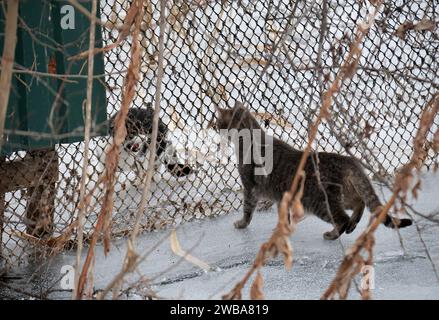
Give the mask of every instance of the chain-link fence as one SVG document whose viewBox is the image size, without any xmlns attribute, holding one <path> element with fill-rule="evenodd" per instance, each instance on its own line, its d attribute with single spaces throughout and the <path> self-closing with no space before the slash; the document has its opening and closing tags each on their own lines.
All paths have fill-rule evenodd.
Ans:
<svg viewBox="0 0 439 320">
<path fill-rule="evenodd" d="M 367 14 L 370 4 L 366 1 L 292 1 L 286 0 L 242 1 L 168 0 L 167 5 L 167 27 L 165 31 L 164 73 L 160 117 L 168 131 L 166 139 L 175 147 L 180 162 L 193 168 L 193 173 L 183 177 L 174 177 L 163 165 L 158 167 L 141 225 L 145 231 L 238 210 L 241 204 L 240 180 L 231 155 L 226 162 L 216 152 L 220 137 L 209 125 L 214 117 L 215 105 L 230 106 L 237 100 L 245 101 L 268 132 L 299 148 L 306 144 L 308 127 L 320 105 L 322 93 L 334 77 L 350 47 L 357 23 Z M 344 84 L 334 102 L 330 119 L 320 127 L 316 149 L 354 154 L 376 175 L 388 176 L 407 161 L 412 151 L 412 139 L 418 125 L 420 112 L 439 87 L 439 40 L 436 22 L 439 11 L 436 1 L 387 1 L 363 44 L 358 72 Z M 0 159 L 0 210 L 3 214 L 1 255 L 11 263 L 26 261 L 25 257 L 41 244 L 53 248 L 51 242 L 66 232 L 74 239 L 76 235 L 71 226 L 77 218 L 84 143 L 59 144 L 52 150 L 41 152 L 16 152 Z M 142 54 L 141 77 L 133 107 L 144 107 L 154 99 L 158 62 L 159 24 L 160 9 L 159 1 L 144 1 L 145 13 L 141 34 Z M 112 230 L 114 235 L 124 235 L 131 230 L 141 197 L 142 187 L 135 181 L 144 171 L 144 158 L 133 156 L 128 169 L 119 170 L 115 190 Z M 104 55 L 108 118 L 120 109 L 124 80 L 130 57 L 131 39 L 127 38 L 123 43 Z M 86 217 L 85 234 L 89 236 L 97 219 L 102 191 L 96 183 L 103 168 L 109 137 L 101 136 L 91 139 L 87 189 L 93 196 Z M 107 27 L 123 25 L 131 1 L 117 0 L 101 0 L 100 5 L 101 20 L 107 24 L 103 31 L 104 45 L 115 42 L 118 36 L 117 28 Z M 39 168 L 37 177 L 28 177 L 24 170 L 28 158 Z M 437 165 L 437 155 L 429 151 L 428 167 Z M 44 35 L 36 33 L 36 42 Z"/>
</svg>

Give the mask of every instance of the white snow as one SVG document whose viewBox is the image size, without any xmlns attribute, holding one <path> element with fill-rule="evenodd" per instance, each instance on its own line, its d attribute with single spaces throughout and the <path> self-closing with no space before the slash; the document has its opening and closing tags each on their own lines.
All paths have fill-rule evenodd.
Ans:
<svg viewBox="0 0 439 320">
<path fill-rule="evenodd" d="M 163 298 L 202 299 L 219 298 L 233 288 L 234 284 L 242 278 L 251 265 L 262 243 L 270 237 L 277 221 L 277 213 L 272 209 L 265 212 L 257 212 L 248 228 L 243 230 L 238 230 L 233 227 L 233 221 L 240 217 L 241 212 L 225 215 L 211 219 L 197 220 L 186 223 L 177 228 L 177 235 L 181 248 L 210 265 L 214 271 L 205 272 L 197 267 L 175 255 L 170 248 L 169 229 L 142 235 L 138 238 L 136 250 L 140 253 L 148 252 L 154 244 L 161 243 L 138 268 L 139 273 L 150 279 L 157 294 Z M 308 217 L 298 225 L 296 232 L 291 237 L 294 260 L 292 270 L 286 271 L 281 257 L 268 261 L 263 271 L 265 297 L 271 299 L 318 299 L 334 277 L 343 256 L 343 252 L 353 244 L 355 240 L 366 227 L 369 214 L 365 213 L 364 217 L 353 233 L 349 235 L 343 234 L 339 241 L 325 241 L 321 235 L 332 227 L 313 216 Z M 402 248 L 396 231 L 380 226 L 375 234 L 376 243 L 374 247 L 375 289 L 371 290 L 374 299 L 439 299 L 439 281 L 436 277 L 423 245 L 414 226 L 399 230 L 404 244 Z M 105 258 L 101 245 L 96 248 L 95 288 L 104 288 L 121 268 L 126 248 L 126 239 L 113 240 L 112 249 Z M 409 199 L 416 209 L 424 214 L 431 214 L 439 211 L 436 186 L 439 182 L 439 173 L 435 174 L 428 173 L 423 176 L 422 192 L 417 200 Z M 40 278 L 32 281 L 33 287 L 49 282 L 58 275 L 63 265 L 75 265 L 75 252 L 67 252 L 49 260 L 43 266 Z M 438 238 L 439 226 L 415 216 L 423 238 L 435 265 L 439 264 L 439 245 Z M 391 192 L 376 185 L 377 189 L 384 194 L 383 200 L 388 199 Z M 354 286 L 350 292 L 349 299 L 359 299 L 359 295 Z M 127 283 L 138 281 L 138 274 L 126 277 Z M 70 294 L 57 293 L 53 297 L 70 299 Z M 244 298 L 249 298 L 249 287 L 245 286 L 243 293 Z M 139 295 L 134 290 L 130 299 L 138 299 Z M 360 284 L 361 275 L 355 279 Z M 164 275 L 162 270 L 169 270 Z"/>
<path fill-rule="evenodd" d="M 229 290 L 248 268 L 262 242 L 268 239 L 276 222 L 276 214 L 273 210 L 257 214 L 247 230 L 235 230 L 232 225 L 241 204 L 240 183 L 233 161 L 225 163 L 211 150 L 219 137 L 206 126 L 213 115 L 215 102 L 224 106 L 226 100 L 231 105 L 248 92 L 254 90 L 250 107 L 255 111 L 280 114 L 292 124 L 288 129 L 271 124 L 267 131 L 298 147 L 303 147 L 307 134 L 308 120 L 320 104 L 316 73 L 307 69 L 317 57 L 317 41 L 320 27 L 317 16 L 310 14 L 308 19 L 301 19 L 289 37 L 287 46 L 291 60 L 284 51 L 276 52 L 275 68 L 270 68 L 260 83 L 254 83 L 264 66 L 246 64 L 243 58 L 266 59 L 265 45 L 270 43 L 285 26 L 285 19 L 273 20 L 270 34 L 263 32 L 266 8 L 256 3 L 253 16 L 246 15 L 235 2 L 223 9 L 213 3 L 206 11 L 198 10 L 192 15 L 193 29 L 185 41 L 175 36 L 165 53 L 166 60 L 161 116 L 171 126 L 170 138 L 179 150 L 182 158 L 189 158 L 199 171 L 198 175 L 182 180 L 176 180 L 164 174 L 165 179 L 157 179 L 145 214 L 145 224 L 156 221 L 150 229 L 190 221 L 178 227 L 178 235 L 182 246 L 187 249 L 200 242 L 193 251 L 194 255 L 218 268 L 217 272 L 202 273 L 190 264 L 184 262 L 170 271 L 165 280 L 154 279 L 155 288 L 161 296 L 192 298 L 218 297 Z M 332 119 L 338 131 L 354 141 L 353 153 L 378 169 L 378 163 L 390 174 L 402 163 L 407 161 L 420 112 L 433 89 L 408 80 L 401 86 L 387 76 L 376 76 L 360 68 L 353 80 L 345 84 L 333 107 Z M 292 271 L 286 272 L 280 260 L 271 261 L 264 269 L 265 295 L 270 298 L 304 298 L 317 299 L 334 275 L 343 251 L 339 242 L 325 242 L 320 235 L 330 227 L 311 216 L 305 220 L 291 238 L 294 250 L 295 263 Z M 380 226 L 375 252 L 376 272 L 376 289 L 372 292 L 375 298 L 439 298 L 439 286 L 414 227 L 400 231 L 406 245 L 404 250 L 400 247 L 397 233 Z M 382 37 L 375 27 L 363 46 L 362 68 L 387 68 L 392 75 L 405 68 L 410 60 L 420 63 L 420 56 L 426 56 L 424 64 L 437 66 L 437 61 L 431 61 L 425 49 L 414 50 L 411 43 L 392 37 Z M 72 221 L 78 194 L 78 183 L 81 172 L 83 143 L 59 146 L 61 180 L 58 185 L 56 222 L 59 229 Z M 117 184 L 113 227 L 115 231 L 129 230 L 140 199 L 140 188 L 130 185 L 134 173 L 121 173 Z M 149 60 L 154 50 L 159 30 L 158 26 L 146 32 L 142 79 L 133 105 L 141 106 L 152 100 L 155 89 L 155 65 Z M 337 2 L 339 9 L 329 15 L 331 40 L 341 42 L 344 55 L 348 46 L 341 41 L 345 30 L 352 31 L 357 18 L 367 13 L 356 1 Z M 125 240 L 119 240 L 106 259 L 100 250 L 96 261 L 95 284 L 100 288 L 108 283 L 122 262 Z M 178 262 L 165 241 L 140 268 L 149 278 Z M 427 214 L 438 211 L 437 192 L 438 174 L 426 174 L 416 208 Z M 25 229 L 16 215 L 23 215 L 25 208 L 21 191 L 6 194 L 8 231 Z M 106 56 L 106 72 L 126 70 L 130 47 L 128 42 Z M 434 263 L 439 263 L 438 227 L 420 218 L 424 240 L 430 248 Z M 106 80 L 113 91 L 108 91 L 109 115 L 113 115 L 119 107 L 123 77 L 112 75 Z M 343 148 L 324 123 L 320 129 L 318 150 L 342 152 Z M 98 165 L 101 150 L 106 146 L 105 136 L 91 141 L 91 167 Z M 139 242 L 139 251 L 145 251 L 169 231 L 144 234 Z M 61 264 L 73 264 L 74 254 L 67 253 L 53 259 L 49 271 L 57 275 Z M 341 242 L 346 249 L 365 227 L 368 219 L 364 218 L 354 234 L 342 236 Z M 376 129 L 363 145 L 354 139 L 366 125 L 366 121 Z M 413 70 L 417 76 L 439 84 L 439 76 L 430 69 Z M 3 240 L 11 251 L 24 244 L 17 238 L 4 234 Z M 94 198 L 94 206 L 89 215 L 85 230 L 90 230 L 100 207 Z M 87 187 L 90 191 L 94 186 L 99 173 L 90 167 L 91 181 Z M 287 14 L 286 1 L 276 1 L 280 14 Z M 102 1 L 103 11 L 109 14 L 113 1 Z M 331 54 L 324 54 L 324 65 L 333 64 Z M 389 28 L 396 29 L 401 22 L 389 19 Z M 315 8 L 299 5 L 299 13 L 305 10 L 315 13 Z M 228 52 L 234 50 L 238 56 L 231 56 L 239 63 L 232 63 Z M 437 155 L 430 153 L 428 163 L 437 162 Z M 216 24 L 220 32 L 210 39 Z M 207 219 L 227 212 L 231 213 L 212 219 Z M 437 130 L 438 117 L 432 131 Z M 384 189 L 381 194 L 388 196 L 389 192 Z M 219 22 L 227 13 L 228 19 Z M 116 12 L 122 12 L 119 4 Z M 351 298 L 359 298 L 354 292 Z"/>
</svg>

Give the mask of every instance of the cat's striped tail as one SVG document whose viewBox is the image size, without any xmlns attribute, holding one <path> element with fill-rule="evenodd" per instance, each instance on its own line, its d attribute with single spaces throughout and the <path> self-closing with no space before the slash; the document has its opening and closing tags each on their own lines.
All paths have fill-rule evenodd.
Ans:
<svg viewBox="0 0 439 320">
<path fill-rule="evenodd" d="M 383 207 L 370 181 L 362 169 L 361 167 L 356 176 L 356 183 L 354 183 L 355 188 L 359 195 L 365 203 L 368 208 L 372 214 L 378 215 Z M 403 228 L 412 225 L 412 219 L 402 218 L 391 217 L 388 213 L 382 223 L 389 228 Z"/>
</svg>

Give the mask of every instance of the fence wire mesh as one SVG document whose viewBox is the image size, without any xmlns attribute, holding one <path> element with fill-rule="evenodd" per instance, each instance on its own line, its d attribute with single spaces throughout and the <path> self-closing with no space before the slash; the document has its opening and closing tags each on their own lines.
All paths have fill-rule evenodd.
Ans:
<svg viewBox="0 0 439 320">
<path fill-rule="evenodd" d="M 340 67 L 353 39 L 356 26 L 368 12 L 370 5 L 367 1 L 292 1 L 286 0 L 248 1 L 168 0 L 167 5 L 167 28 L 165 32 L 165 58 L 160 117 L 168 129 L 167 139 L 175 146 L 179 159 L 192 167 L 195 173 L 176 179 L 163 165 L 158 168 L 141 225 L 144 230 L 154 230 L 196 219 L 214 216 L 239 209 L 241 204 L 240 182 L 232 154 L 225 161 L 216 152 L 220 137 L 209 125 L 214 117 L 215 106 L 232 106 L 236 100 L 244 100 L 268 132 L 299 148 L 306 146 L 307 130 L 321 102 L 321 95 Z M 334 102 L 330 120 L 320 126 L 316 149 L 352 154 L 361 160 L 374 178 L 392 176 L 396 169 L 407 162 L 412 151 L 412 142 L 422 109 L 439 87 L 439 36 L 435 22 L 439 13 L 435 1 L 415 1 L 386 1 L 376 23 L 364 41 L 357 74 L 344 83 Z M 41 246 L 54 248 L 50 241 L 66 233 L 77 217 L 84 147 L 82 143 L 61 144 L 43 155 L 36 152 L 16 152 L 0 160 L 1 181 L 18 181 L 28 179 L 25 169 L 17 174 L 8 173 L 7 164 L 37 157 L 41 167 L 56 172 L 51 176 L 43 169 L 39 176 L 46 184 L 23 188 L 26 183 L 17 182 L 13 191 L 0 184 L 0 212 L 3 211 L 1 256 L 12 264 L 25 262 L 30 253 L 41 252 Z M 158 0 L 144 1 L 145 13 L 141 34 L 142 54 L 141 77 L 132 107 L 144 107 L 154 99 L 157 78 L 160 4 Z M 112 221 L 113 236 L 122 236 L 131 231 L 140 201 L 142 189 L 137 179 L 145 170 L 142 158 L 133 157 L 118 174 Z M 104 55 L 108 118 L 120 109 L 124 80 L 130 58 L 131 39 L 127 38 L 123 43 Z M 85 239 L 89 238 L 99 213 L 102 190 L 96 184 L 104 165 L 105 151 L 111 138 L 101 135 L 90 142 L 91 157 L 88 172 L 87 190 L 93 194 L 92 203 L 86 214 Z M 101 20 L 107 23 L 103 31 L 104 46 L 116 41 L 119 32 L 114 26 L 122 25 L 130 6 L 130 0 L 101 0 L 100 4 Z M 430 149 L 426 164 L 430 168 L 438 165 L 437 155 Z M 49 221 L 45 230 L 34 227 L 43 221 Z M 437 116 L 431 135 L 438 129 L 439 120 Z M 71 232 L 72 244 L 77 235 Z M 36 40 L 45 35 L 36 34 Z"/>
</svg>

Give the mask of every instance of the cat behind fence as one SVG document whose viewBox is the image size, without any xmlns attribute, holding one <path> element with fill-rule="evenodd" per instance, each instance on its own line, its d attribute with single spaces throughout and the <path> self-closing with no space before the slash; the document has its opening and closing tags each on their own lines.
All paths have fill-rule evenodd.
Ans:
<svg viewBox="0 0 439 320">
<path fill-rule="evenodd" d="M 237 166 L 244 189 L 243 212 L 243 217 L 234 224 L 237 229 L 246 228 L 252 220 L 252 216 L 258 201 L 262 199 L 268 199 L 279 203 L 285 191 L 289 190 L 303 152 L 294 148 L 281 140 L 267 135 L 247 108 L 241 102 L 236 102 L 234 108 L 230 109 L 217 108 L 217 117 L 215 127 L 232 140 L 237 158 Z M 361 218 L 366 205 L 372 213 L 376 213 L 382 205 L 369 179 L 358 161 L 354 157 L 325 152 L 314 152 L 309 155 L 304 169 L 305 173 L 304 191 L 302 201 L 305 210 L 315 215 L 324 221 L 333 224 L 333 230 L 324 233 L 324 238 L 328 240 L 335 240 L 344 232 L 349 233 L 353 232 Z M 387 215 L 382 223 L 388 228 L 402 228 L 412 225 L 411 219 L 401 219 Z M 270 160 L 269 171 L 261 169 L 260 160 L 265 157 L 265 161 Z M 353 209 L 352 216 L 348 215 L 345 210 Z M 320 182 L 315 175 L 319 172 Z"/>
</svg>

